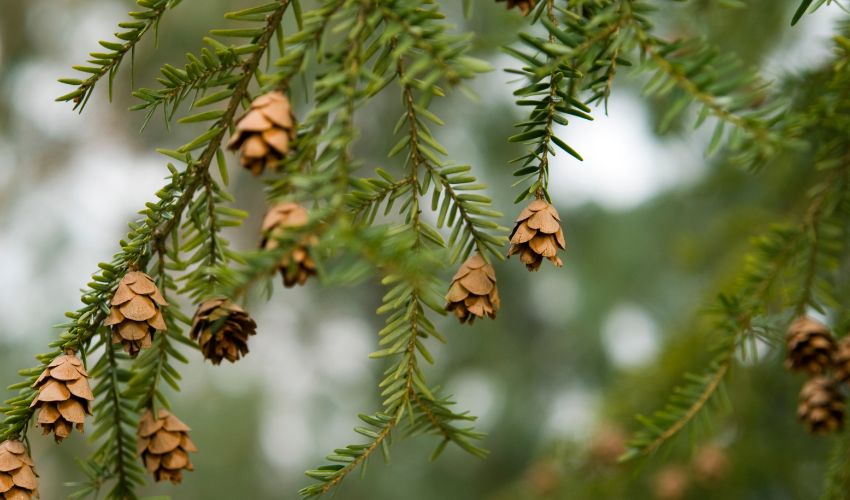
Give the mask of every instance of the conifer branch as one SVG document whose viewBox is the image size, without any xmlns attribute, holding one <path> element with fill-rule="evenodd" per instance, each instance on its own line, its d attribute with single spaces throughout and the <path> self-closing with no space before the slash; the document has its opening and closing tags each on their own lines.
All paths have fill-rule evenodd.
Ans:
<svg viewBox="0 0 850 500">
<path fill-rule="evenodd" d="M 171 234 L 199 186 L 203 183 L 203 173 L 209 166 L 226 129 L 226 125 L 232 121 L 270 39 L 280 22 L 288 4 L 288 0 L 281 0 L 277 9 L 269 15 L 267 24 L 257 42 L 259 48 L 246 63 L 242 77 L 236 84 L 227 108 L 213 127 L 202 136 L 207 142 L 196 140 L 192 142 L 206 144 L 206 148 L 197 161 L 192 161 L 187 151 L 183 157 L 189 165 L 185 171 L 179 172 L 170 164 L 171 182 L 158 193 L 159 202 L 149 204 L 143 213 L 148 217 L 140 224 L 132 224 L 127 243 L 122 241 L 122 252 L 116 255 L 111 264 L 100 264 L 101 272 L 94 277 L 82 299 L 86 305 L 81 309 L 68 315 L 73 322 L 62 326 L 68 330 L 55 342 L 50 345 L 58 350 L 38 356 L 42 366 L 24 371 L 30 378 L 23 382 L 12 386 L 13 390 L 22 389 L 21 394 L 6 404 L 0 434 L 6 439 L 20 436 L 34 413 L 28 404 L 36 395 L 32 387 L 37 369 L 43 369 L 66 349 L 89 351 L 90 340 L 97 333 L 108 313 L 110 300 L 119 282 L 130 266 L 144 270 L 154 252 Z M 132 486 L 141 482 L 141 477 L 128 462 L 134 462 L 134 451 L 125 445 L 132 440 L 132 433 L 125 429 L 131 417 L 122 410 L 120 384 L 127 381 L 118 378 L 118 373 L 128 373 L 118 366 L 118 355 L 111 344 L 111 339 L 104 337 L 100 343 L 107 351 L 91 375 L 100 381 L 96 394 L 104 394 L 107 399 L 95 405 L 96 422 L 103 422 L 109 417 L 113 424 L 100 426 L 95 436 L 112 429 L 112 439 L 107 440 L 95 455 L 96 460 L 115 463 L 116 484 L 113 489 L 114 499 L 132 495 Z"/>
<path fill-rule="evenodd" d="M 115 75 L 127 53 L 133 54 L 136 46 L 151 29 L 156 32 L 159 23 L 166 11 L 177 6 L 183 0 L 137 0 L 136 3 L 145 10 L 128 13 L 134 21 L 123 22 L 117 25 L 125 31 L 114 33 L 118 41 L 108 42 L 103 40 L 98 43 L 110 52 L 96 52 L 90 53 L 89 66 L 74 66 L 75 70 L 92 75 L 84 80 L 68 78 L 58 80 L 62 83 L 77 86 L 75 90 L 57 98 L 56 101 L 74 101 L 74 109 L 82 110 L 89 99 L 97 83 L 104 77 L 108 76 L 109 90 L 108 94 L 111 101 L 113 82 Z"/>
<path fill-rule="evenodd" d="M 688 425 L 720 392 L 734 362 L 736 353 L 748 336 L 758 334 L 753 322 L 766 311 L 770 293 L 783 272 L 792 272 L 802 244 L 808 255 L 802 266 L 802 277 L 798 280 L 802 296 L 792 304 L 796 315 L 804 314 L 808 305 L 819 307 L 812 300 L 814 277 L 820 267 L 818 229 L 827 213 L 822 208 L 832 196 L 846 197 L 846 181 L 850 165 L 843 164 L 840 169 L 828 173 L 827 178 L 813 196 L 803 219 L 795 229 L 777 228 L 770 236 L 756 242 L 756 249 L 745 259 L 749 264 L 741 280 L 741 291 L 734 297 L 720 296 L 718 310 L 721 314 L 718 330 L 719 353 L 710 364 L 709 368 L 703 375 L 686 377 L 692 381 L 685 386 L 677 387 L 662 411 L 657 412 L 650 418 L 638 416 L 644 428 L 637 432 L 621 460 L 625 461 L 653 454 Z M 830 245 L 834 251 L 840 252 L 843 246 Z"/>
<path fill-rule="evenodd" d="M 520 40 L 524 45 L 523 49 L 506 47 L 505 51 L 525 64 L 522 68 L 509 70 L 509 72 L 521 75 L 525 80 L 525 85 L 514 92 L 518 106 L 532 107 L 527 119 L 515 125 L 521 131 L 509 138 L 508 142 L 518 142 L 529 146 L 527 153 L 511 161 L 520 165 L 513 175 L 522 178 L 514 185 L 523 185 L 514 201 L 516 203 L 532 197 L 551 201 L 548 190 L 550 156 L 554 155 L 556 147 L 578 160 L 583 160 L 580 154 L 554 133 L 555 124 L 568 125 L 567 114 L 591 121 L 590 108 L 578 101 L 576 81 L 582 75 L 573 65 L 574 59 L 565 60 L 563 55 L 572 53 L 568 44 L 574 44 L 559 27 L 555 12 L 554 0 L 546 0 L 545 14 L 535 18 L 548 32 L 546 38 L 524 33 L 520 33 Z M 540 54 L 546 59 L 539 59 Z"/>
</svg>

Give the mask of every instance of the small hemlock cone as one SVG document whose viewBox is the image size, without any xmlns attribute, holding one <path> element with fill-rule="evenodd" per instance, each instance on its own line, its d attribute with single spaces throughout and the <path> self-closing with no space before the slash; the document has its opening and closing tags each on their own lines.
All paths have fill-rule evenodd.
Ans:
<svg viewBox="0 0 850 500">
<path fill-rule="evenodd" d="M 125 351 L 135 358 L 142 348 L 149 348 L 152 344 L 152 335 L 158 330 L 167 330 L 160 308 L 169 305 L 159 291 L 151 277 L 144 273 L 136 271 L 130 271 L 123 277 L 111 301 L 111 307 L 110 314 L 103 324 L 112 327 L 112 343 L 123 343 Z"/>
<path fill-rule="evenodd" d="M 824 377 L 816 377 L 807 381 L 800 392 L 797 416 L 811 433 L 818 434 L 824 434 L 836 431 L 842 427 L 844 414 L 844 401 L 834 380 Z"/>
<path fill-rule="evenodd" d="M 833 361 L 835 369 L 835 375 L 837 380 L 842 383 L 850 382 L 850 335 L 847 335 L 840 340 L 837 345 L 833 357 Z"/>
<path fill-rule="evenodd" d="M 38 378 L 34 385 L 38 390 L 38 394 L 29 407 L 39 409 L 37 422 L 42 428 L 44 434 L 54 433 L 54 438 L 57 443 L 69 436 L 75 423 L 78 431 L 84 432 L 85 414 L 91 415 L 90 402 L 94 399 L 88 381 L 88 375 L 81 360 L 73 354 L 66 354 L 55 358 Z"/>
<path fill-rule="evenodd" d="M 567 247 L 560 223 L 560 217 L 555 208 L 544 200 L 536 199 L 524 208 L 516 220 L 516 224 L 510 235 L 511 246 L 508 253 L 508 257 L 515 254 L 519 254 L 521 260 L 526 266 L 529 271 L 538 271 L 544 257 L 548 259 L 558 267 L 562 267 L 563 263 L 557 255 L 558 249 L 563 250 Z"/>
<path fill-rule="evenodd" d="M 161 408 L 158 413 L 158 417 L 154 418 L 151 410 L 146 410 L 140 422 L 138 431 L 137 452 L 141 457 L 148 472 L 153 474 L 157 482 L 167 480 L 178 485 L 182 480 L 182 473 L 184 469 L 190 471 L 194 470 L 187 452 L 196 452 L 197 449 L 188 436 L 189 427 L 168 411 Z"/>
<path fill-rule="evenodd" d="M 249 110 L 236 121 L 235 132 L 228 143 L 228 148 L 232 150 L 239 149 L 241 153 L 240 162 L 243 167 L 249 170 L 255 175 L 261 175 L 266 168 L 275 170 L 279 161 L 290 151 L 290 146 L 295 138 L 295 125 L 290 102 L 284 94 L 278 91 L 273 91 L 256 98 L 252 103 Z"/>
<path fill-rule="evenodd" d="M 461 323 L 473 323 L 475 318 L 484 318 L 485 314 L 493 319 L 500 306 L 500 300 L 496 283 L 496 274 L 492 266 L 486 262 L 480 254 L 476 253 L 463 263 L 457 273 L 453 276 L 451 285 L 446 298 L 446 310 L 454 313 Z"/>
<path fill-rule="evenodd" d="M 305 225 L 309 218 L 308 211 L 301 205 L 291 202 L 283 202 L 275 205 L 268 210 L 263 220 L 262 227 L 263 238 L 261 242 L 261 247 L 267 250 L 273 250 L 279 246 L 277 239 L 285 233 L 287 228 L 297 228 Z M 282 257 L 279 267 L 285 287 L 292 287 L 296 285 L 304 285 L 310 276 L 316 275 L 316 265 L 310 254 L 309 247 L 318 243 L 318 238 L 314 235 L 306 235 L 300 244 L 295 245 L 291 251 Z"/>
<path fill-rule="evenodd" d="M 0 443 L 0 497 L 7 500 L 28 500 L 39 497 L 37 480 L 32 459 L 28 456 L 26 448 L 23 443 L 17 440 L 8 440 Z"/>
<path fill-rule="evenodd" d="M 241 307 L 224 298 L 217 298 L 203 301 L 199 306 L 193 319 L 190 335 L 192 339 L 198 341 L 204 357 L 217 366 L 224 358 L 233 363 L 249 352 L 247 343 L 248 337 L 256 333 L 256 323 Z"/>
<path fill-rule="evenodd" d="M 530 10 L 536 5 L 536 0 L 507 0 L 507 8 L 511 9 L 514 7 L 518 7 L 524 16 L 529 14 Z M 506 0 L 496 0 L 497 2 L 501 2 Z"/>
<path fill-rule="evenodd" d="M 787 350 L 785 365 L 789 370 L 806 372 L 811 375 L 818 375 L 824 373 L 832 366 L 835 344 L 829 328 L 822 323 L 808 316 L 800 316 L 790 326 L 786 336 Z"/>
</svg>

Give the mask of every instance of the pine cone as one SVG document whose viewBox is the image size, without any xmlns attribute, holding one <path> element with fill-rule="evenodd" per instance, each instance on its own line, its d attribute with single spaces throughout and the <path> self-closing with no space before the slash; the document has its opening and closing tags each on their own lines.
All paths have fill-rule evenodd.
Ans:
<svg viewBox="0 0 850 500">
<path fill-rule="evenodd" d="M 709 444 L 700 450 L 694 457 L 692 462 L 693 470 L 696 481 L 706 486 L 712 486 L 723 480 L 728 475 L 730 468 L 730 461 L 727 453 L 725 449 L 713 444 Z"/>
<path fill-rule="evenodd" d="M 28 500 L 39 497 L 37 479 L 34 469 L 34 463 L 27 453 L 26 448 L 23 443 L 17 440 L 8 440 L 0 443 L 0 497 L 7 500 Z"/>
<path fill-rule="evenodd" d="M 57 357 L 52 361 L 35 382 L 34 387 L 38 388 L 38 394 L 29 407 L 39 409 L 37 422 L 42 428 L 44 434 L 54 433 L 54 437 L 57 444 L 70 435 L 74 423 L 80 433 L 84 432 L 85 413 L 91 415 L 90 402 L 94 399 L 88 381 L 88 375 L 81 360 L 72 353 Z"/>
<path fill-rule="evenodd" d="M 110 314 L 103 324 L 112 327 L 112 343 L 123 343 L 125 351 L 134 357 L 138 355 L 140 349 L 151 347 L 153 334 L 158 330 L 167 330 L 160 308 L 168 305 L 156 286 L 152 278 L 144 273 L 136 271 L 130 271 L 123 277 L 111 301 L 111 307 Z"/>
<path fill-rule="evenodd" d="M 518 7 L 521 11 L 523 15 L 528 15 L 531 10 L 536 4 L 536 0 L 507 0 L 507 8 L 510 9 L 514 7 Z M 497 2 L 501 2 L 506 0 L 496 0 Z"/>
<path fill-rule="evenodd" d="M 785 364 L 786 368 L 793 371 L 802 371 L 812 375 L 822 374 L 832 366 L 835 343 L 828 327 L 822 323 L 808 316 L 800 316 L 790 326 L 786 337 L 787 345 L 787 354 Z"/>
<path fill-rule="evenodd" d="M 816 434 L 824 434 L 836 431 L 842 427 L 845 407 L 844 401 L 834 380 L 824 377 L 815 377 L 807 381 L 800 392 L 797 416 L 804 424 L 809 432 Z"/>
<path fill-rule="evenodd" d="M 838 382 L 845 383 L 850 382 L 850 335 L 844 337 L 838 342 L 833 355 L 833 362 L 835 369 L 835 376 Z"/>
<path fill-rule="evenodd" d="M 276 169 L 278 163 L 290 150 L 290 146 L 295 138 L 295 125 L 290 103 L 287 97 L 279 91 L 272 91 L 253 100 L 249 110 L 236 121 L 235 132 L 228 143 L 228 148 L 232 150 L 241 149 L 240 164 L 255 175 L 261 175 L 265 168 Z"/>
<path fill-rule="evenodd" d="M 543 200 L 538 199 L 531 202 L 520 214 L 516 220 L 516 224 L 510 236 L 511 246 L 508 253 L 508 257 L 515 254 L 519 254 L 521 260 L 530 272 L 539 270 L 543 257 L 547 258 L 558 267 L 562 267 L 563 263 L 557 255 L 558 248 L 562 250 L 566 248 L 566 244 L 560 224 L 560 218 L 555 208 Z"/>
<path fill-rule="evenodd" d="M 657 500 L 679 500 L 685 497 L 686 494 L 691 486 L 691 479 L 686 468 L 680 465 L 675 464 L 662 467 L 655 475 L 652 479 L 653 498 Z"/>
<path fill-rule="evenodd" d="M 493 319 L 500 306 L 500 300 L 496 283 L 496 276 L 495 271 L 491 265 L 487 263 L 479 253 L 476 253 L 463 263 L 457 273 L 453 276 L 451 285 L 446 298 L 446 310 L 454 313 L 461 323 L 473 323 L 476 317 L 482 318 L 486 315 Z"/>
<path fill-rule="evenodd" d="M 191 338 L 198 341 L 202 352 L 205 358 L 211 360 L 213 364 L 218 365 L 224 358 L 233 363 L 249 352 L 247 343 L 248 337 L 255 334 L 256 324 L 252 318 L 239 306 L 224 298 L 217 298 L 204 301 L 199 306 L 194 316 L 190 334 Z"/>
<path fill-rule="evenodd" d="M 154 418 L 151 410 L 146 410 L 140 422 L 138 431 L 137 452 L 142 458 L 148 472 L 153 473 L 156 481 L 170 480 L 173 484 L 179 484 L 182 480 L 182 470 L 194 470 L 187 452 L 194 452 L 198 450 L 187 435 L 190 428 L 165 409 L 159 409 L 158 418 Z"/>
<path fill-rule="evenodd" d="M 262 226 L 263 239 L 260 246 L 267 250 L 273 250 L 279 246 L 277 239 L 284 235 L 287 228 L 297 228 L 305 225 L 309 218 L 308 211 L 301 205 L 291 202 L 283 202 L 275 205 L 268 210 L 264 218 Z M 309 247 L 319 243 L 315 235 L 308 235 L 302 239 L 301 244 L 295 245 L 291 252 L 283 256 L 279 267 L 285 287 L 292 287 L 296 285 L 304 285 L 310 276 L 316 275 L 316 265 L 309 252 Z"/>
</svg>

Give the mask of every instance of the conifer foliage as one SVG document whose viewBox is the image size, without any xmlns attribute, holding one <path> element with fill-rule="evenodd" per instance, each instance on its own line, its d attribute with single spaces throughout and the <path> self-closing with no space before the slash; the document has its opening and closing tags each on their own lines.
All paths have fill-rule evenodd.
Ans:
<svg viewBox="0 0 850 500">
<path fill-rule="evenodd" d="M 723 386 L 740 349 L 756 339 L 773 339 L 781 328 L 810 309 L 827 312 L 836 308 L 835 272 L 846 251 L 846 219 L 850 214 L 847 127 L 846 101 L 836 97 L 850 85 L 850 40 L 838 37 L 835 61 L 815 111 L 825 119 L 803 120 L 790 100 L 701 39 L 667 40 L 657 34 L 650 15 L 659 2 L 648 0 L 569 0 L 507 1 L 530 24 L 505 51 L 516 59 L 516 104 L 527 114 L 507 140 L 525 146 L 516 163 L 516 203 L 524 204 L 511 234 L 469 166 L 454 164 L 433 131 L 444 124 L 430 104 L 491 67 L 468 54 L 473 34 L 458 34 L 445 21 L 440 2 L 424 0 L 278 0 L 223 14 L 229 25 L 213 30 L 183 64 L 163 64 L 156 88 L 133 88 L 143 126 L 156 115 L 201 131 L 188 143 L 158 150 L 166 159 L 169 179 L 135 221 L 111 261 L 101 263 L 59 336 L 10 389 L 18 392 L 1 407 L 0 448 L 9 468 L 0 470 L 0 486 L 24 498 L 37 490 L 26 438 L 38 409 L 37 423 L 61 441 L 75 424 L 80 431 L 91 401 L 94 450 L 81 464 L 83 475 L 72 498 L 134 499 L 146 476 L 178 483 L 193 466 L 188 453 L 204 453 L 188 436 L 192 415 L 173 415 L 166 393 L 179 391 L 180 364 L 202 360 L 239 362 L 262 329 L 239 304 L 249 289 L 280 274 L 288 288 L 316 276 L 322 283 L 354 283 L 376 273 L 387 290 L 377 313 L 386 318 L 371 356 L 386 367 L 378 384 L 381 406 L 359 416 L 358 441 L 330 452 L 324 463 L 306 472 L 311 482 L 299 491 L 305 499 L 327 494 L 379 452 L 387 460 L 393 439 L 421 434 L 434 438 L 434 459 L 451 443 L 479 458 L 487 455 L 471 416 L 426 377 L 426 365 L 435 362 L 428 346 L 446 340 L 434 321 L 449 310 L 462 322 L 494 321 L 500 304 L 494 262 L 515 253 L 530 270 L 539 270 L 544 257 L 560 268 L 567 238 L 549 192 L 551 158 L 558 153 L 582 162 L 582 155 L 561 136 L 573 119 L 589 121 L 606 104 L 622 68 L 631 66 L 646 81 L 645 94 L 667 103 L 662 128 L 691 114 L 697 127 L 710 122 L 714 130 L 708 153 L 722 150 L 749 169 L 764 166 L 781 151 L 812 157 L 810 203 L 796 222 L 774 229 L 758 241 L 736 288 L 717 300 L 717 354 L 703 374 L 689 376 L 664 410 L 643 421 L 624 458 L 651 455 L 723 395 Z M 84 65 L 73 67 L 80 76 L 60 80 L 74 89 L 60 98 L 82 112 L 97 86 L 104 82 L 111 97 L 115 75 L 143 37 L 155 36 L 160 20 L 180 4 L 180 0 L 137 0 L 139 7 Z M 356 113 L 377 94 L 395 94 L 401 109 L 385 164 L 365 176 L 352 147 L 362 133 L 353 126 Z M 256 251 L 237 252 L 221 234 L 222 228 L 240 225 L 247 214 L 230 206 L 229 178 L 246 170 L 264 180 L 267 211 Z M 842 422 L 844 407 L 836 380 L 815 377 L 803 391 L 799 417 L 814 431 L 835 430 Z M 815 375 L 838 358 L 840 381 L 846 380 L 847 346 L 834 358 L 828 328 L 795 329 L 789 365 Z M 310 98 L 294 106 L 289 97 L 296 87 Z M 796 24 L 813 1 L 804 0 L 793 20 Z M 227 160 L 226 147 L 238 154 L 238 165 Z M 196 313 L 193 321 L 182 309 L 187 301 Z M 498 3 L 476 2 L 476 8 L 500 8 Z M 779 290 L 801 290 L 795 297 Z M 298 29 L 284 32 L 285 21 Z"/>
</svg>

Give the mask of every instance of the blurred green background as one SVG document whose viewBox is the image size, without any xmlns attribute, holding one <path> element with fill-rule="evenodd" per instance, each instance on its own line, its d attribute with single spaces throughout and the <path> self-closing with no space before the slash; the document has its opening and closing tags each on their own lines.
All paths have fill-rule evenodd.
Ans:
<svg viewBox="0 0 850 500">
<path fill-rule="evenodd" d="M 688 122 L 664 137 L 656 135 L 656 119 L 664 104 L 640 99 L 641 78 L 623 71 L 608 110 L 595 109 L 593 123 L 579 123 L 560 134 L 586 158 L 582 164 L 560 154 L 552 166 L 552 196 L 561 213 L 568 246 L 564 267 L 529 275 L 516 259 L 496 264 L 503 303 L 498 319 L 461 327 L 450 317 L 439 321 L 450 342 L 433 350 L 438 363 L 429 369 L 431 382 L 441 381 L 462 407 L 477 415 L 491 456 L 482 462 L 451 446 L 435 464 L 426 461 L 436 442 L 427 437 L 395 441 L 390 465 L 374 460 L 365 479 L 346 479 L 336 498 L 359 499 L 806 499 L 819 495 L 830 440 L 811 437 L 795 422 L 796 393 L 802 381 L 782 371 L 778 354 L 765 347 L 759 361 L 738 364 L 729 387 L 734 411 L 638 467 L 613 464 L 637 414 L 658 408 L 684 371 L 703 368 L 710 339 L 698 334 L 701 309 L 741 267 L 749 239 L 794 211 L 803 170 L 780 158 L 756 175 L 702 154 L 712 127 L 691 132 Z M 53 99 L 64 91 L 55 79 L 68 75 L 134 6 L 126 0 L 3 0 L 0 17 L 0 381 L 10 382 L 55 335 L 64 311 L 78 308 L 78 290 L 100 262 L 113 254 L 126 224 L 163 182 L 166 161 L 152 149 L 180 145 L 198 132 L 189 125 L 169 130 L 157 119 L 140 135 L 142 115 L 130 113 L 129 66 L 122 67 L 111 106 L 101 87 L 81 117 Z M 368 360 L 383 319 L 374 316 L 382 291 L 374 279 L 357 288 L 326 290 L 317 283 L 293 290 L 277 289 L 270 302 L 253 298 L 247 305 L 260 325 L 249 356 L 238 364 L 215 368 L 196 360 L 184 370 L 183 393 L 170 395 L 176 413 L 193 428 L 192 437 L 200 449 L 182 487 L 152 485 L 144 493 L 183 499 L 289 499 L 309 480 L 302 474 L 334 448 L 355 441 L 356 413 L 377 409 L 380 362 Z M 437 134 L 455 162 L 472 164 L 509 224 L 514 212 L 510 161 L 522 147 L 505 143 L 522 111 L 513 106 L 511 93 L 518 85 L 502 69 L 515 63 L 498 48 L 511 42 L 526 20 L 489 0 L 475 0 L 471 18 L 463 18 L 458 0 L 442 2 L 457 29 L 478 33 L 473 52 L 499 69 L 474 81 L 477 102 L 457 93 L 435 104 L 446 125 Z M 828 63 L 831 34 L 843 12 L 825 7 L 793 29 L 788 24 L 797 0 L 748 0 L 734 9 L 712 0 L 685 3 L 661 1 L 655 17 L 663 35 L 703 35 L 779 83 Z M 152 86 L 160 62 L 181 63 L 209 28 L 225 25 L 220 13 L 251 5 L 243 0 L 187 0 L 164 18 L 157 48 L 148 39 L 135 54 L 135 85 Z M 31 432 L 44 499 L 64 498 L 70 492 L 62 483 L 83 478 L 72 458 L 87 451 L 85 438 L 75 433 L 61 448 Z M 395 144 L 391 131 L 399 101 L 392 84 L 360 117 L 357 154 L 366 167 L 389 166 L 385 153 Z M 241 206 L 253 214 L 244 227 L 230 234 L 236 248 L 253 249 L 263 207 L 262 184 L 232 163 L 232 188 Z"/>
</svg>

